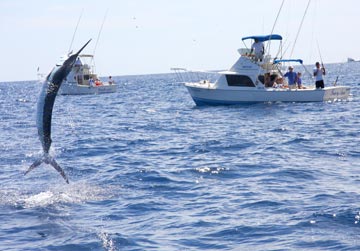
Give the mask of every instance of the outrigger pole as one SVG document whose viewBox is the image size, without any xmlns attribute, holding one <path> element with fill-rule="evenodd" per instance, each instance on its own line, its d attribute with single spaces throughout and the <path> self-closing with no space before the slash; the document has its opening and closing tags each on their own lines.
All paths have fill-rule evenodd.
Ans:
<svg viewBox="0 0 360 251">
<path fill-rule="evenodd" d="M 78 26 L 80 22 L 84 9 L 82 9 L 81 13 L 78 20 L 75 30 L 73 34 L 73 35 L 70 45 L 68 53 L 72 52 L 71 51 L 72 46 L 75 36 L 75 35 L 77 31 Z"/>
<path fill-rule="evenodd" d="M 104 23 L 106 19 L 108 11 L 108 9 L 107 9 L 104 16 L 99 32 L 97 38 L 93 52 L 92 62 L 94 66 L 94 71 L 96 67 L 94 59 L 95 53 L 99 39 L 103 28 Z"/>
<path fill-rule="evenodd" d="M 99 39 L 103 28 L 103 26 L 107 16 L 108 10 L 106 10 L 102 23 L 100 28 L 96 42 L 93 53 L 94 56 L 95 54 L 95 53 Z"/>
<path fill-rule="evenodd" d="M 293 46 L 290 54 L 290 58 L 291 58 L 296 44 L 298 36 L 299 36 L 300 31 L 302 27 L 303 22 L 305 18 L 306 14 L 310 4 L 311 0 L 309 0 L 303 16 L 298 30 Z"/>
<path fill-rule="evenodd" d="M 286 0 L 283 0 L 280 7 L 275 20 L 271 31 L 270 36 L 273 34 L 276 24 L 280 14 L 285 1 Z M 268 44 L 267 45 L 266 51 L 269 51 L 270 49 L 271 39 L 270 39 Z"/>
</svg>

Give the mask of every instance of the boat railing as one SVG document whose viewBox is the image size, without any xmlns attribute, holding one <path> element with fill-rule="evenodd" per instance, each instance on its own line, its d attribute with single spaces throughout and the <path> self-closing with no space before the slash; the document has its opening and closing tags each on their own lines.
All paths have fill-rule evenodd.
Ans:
<svg viewBox="0 0 360 251">
<path fill-rule="evenodd" d="M 190 82 L 195 83 L 208 83 L 215 80 L 215 76 L 218 75 L 218 72 L 213 71 L 193 70 L 188 70 L 185 68 L 171 68 L 172 71 L 174 71 L 177 81 L 177 82 L 182 83 L 186 83 Z"/>
</svg>

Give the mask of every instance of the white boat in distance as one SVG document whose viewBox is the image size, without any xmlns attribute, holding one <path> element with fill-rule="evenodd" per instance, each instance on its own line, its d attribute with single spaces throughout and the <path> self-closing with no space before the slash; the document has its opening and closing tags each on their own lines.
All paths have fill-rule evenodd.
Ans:
<svg viewBox="0 0 360 251">
<path fill-rule="evenodd" d="M 93 55 L 87 54 L 81 54 L 78 58 L 71 71 L 67 77 L 62 84 L 60 88 L 58 93 L 61 95 L 75 95 L 94 94 L 113 93 L 117 91 L 117 86 L 114 81 L 110 79 L 106 82 L 100 81 L 97 75 L 94 70 L 94 59 Z"/>
<path fill-rule="evenodd" d="M 311 87 L 297 89 L 283 88 L 265 87 L 264 82 L 264 74 L 270 73 L 272 78 L 279 76 L 283 77 L 281 70 L 281 64 L 285 61 L 299 61 L 302 65 L 302 60 L 279 60 L 273 59 L 270 55 L 266 55 L 261 62 L 255 59 L 254 55 L 250 53 L 251 49 L 239 49 L 240 57 L 234 65 L 228 71 L 218 72 L 220 76 L 214 83 L 208 80 L 192 81 L 184 82 L 184 71 L 189 72 L 182 68 L 171 68 L 176 72 L 178 77 L 188 90 L 196 105 L 228 105 L 248 103 L 269 102 L 316 102 L 340 100 L 347 100 L 350 94 L 350 88 L 343 86 L 331 86 L 320 89 L 315 89 L 315 85 L 313 82 Z M 241 38 L 243 40 L 252 39 L 264 42 L 271 40 L 283 40 L 280 35 L 273 34 L 265 36 L 253 36 Z"/>
</svg>

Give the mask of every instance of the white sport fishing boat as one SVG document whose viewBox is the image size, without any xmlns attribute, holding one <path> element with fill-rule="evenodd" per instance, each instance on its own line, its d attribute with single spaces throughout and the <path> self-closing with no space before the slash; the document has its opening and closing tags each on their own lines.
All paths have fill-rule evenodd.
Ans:
<svg viewBox="0 0 360 251">
<path fill-rule="evenodd" d="M 81 54 L 78 58 L 71 71 L 67 77 L 62 84 L 60 88 L 58 93 L 61 95 L 75 95 L 94 94 L 113 93 L 117 91 L 117 86 L 115 82 L 109 76 L 109 80 L 105 82 L 100 80 L 94 70 L 94 59 L 93 55 L 87 54 Z"/>
<path fill-rule="evenodd" d="M 209 80 L 184 81 L 183 74 L 180 70 L 186 70 L 181 68 L 172 68 L 177 72 L 181 82 L 185 85 L 196 105 L 222 105 L 252 103 L 265 102 L 316 102 L 342 100 L 348 99 L 350 92 L 350 88 L 345 86 L 336 86 L 336 82 L 333 86 L 327 86 L 322 89 L 315 89 L 315 84 L 311 82 L 311 86 L 304 88 L 289 88 L 281 70 L 282 64 L 289 61 L 296 61 L 302 64 L 302 60 L 276 60 L 269 55 L 265 55 L 264 59 L 260 61 L 255 58 L 250 49 L 238 49 L 241 55 L 237 62 L 227 71 L 217 72 L 221 75 L 214 83 Z M 272 78 L 281 77 L 285 82 L 281 89 L 274 86 L 266 87 L 264 83 L 265 74 L 271 74 Z M 252 39 L 264 42 L 271 40 L 283 40 L 280 35 L 273 34 L 265 36 L 253 36 L 241 38 L 243 40 Z"/>
</svg>

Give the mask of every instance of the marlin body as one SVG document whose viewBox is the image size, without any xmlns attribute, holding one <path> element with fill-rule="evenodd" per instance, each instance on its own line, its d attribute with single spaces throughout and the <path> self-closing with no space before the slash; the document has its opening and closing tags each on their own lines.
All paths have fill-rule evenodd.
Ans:
<svg viewBox="0 0 360 251">
<path fill-rule="evenodd" d="M 87 45 L 91 40 L 90 40 L 76 53 L 71 55 L 63 62 L 56 65 L 46 78 L 46 80 L 44 81 L 37 105 L 37 126 L 39 138 L 41 142 L 43 150 L 43 156 L 39 159 L 34 162 L 25 173 L 25 175 L 29 172 L 43 163 L 49 164 L 55 168 L 61 175 L 67 183 L 69 183 L 68 179 L 64 171 L 58 164 L 53 157 L 50 156 L 49 151 L 52 143 L 51 136 L 51 131 L 52 113 L 55 100 L 56 96 L 61 85 L 63 81 L 69 74 L 76 60 L 80 53 Z"/>
</svg>

